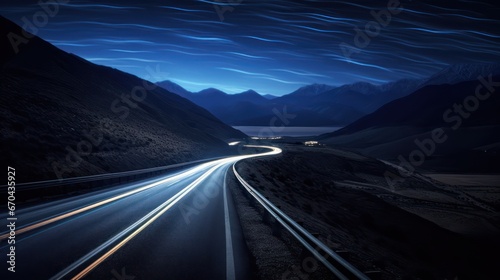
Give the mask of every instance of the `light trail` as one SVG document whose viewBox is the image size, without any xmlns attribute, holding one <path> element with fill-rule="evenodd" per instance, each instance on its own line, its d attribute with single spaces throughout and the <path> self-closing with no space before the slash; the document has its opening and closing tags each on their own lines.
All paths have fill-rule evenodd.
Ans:
<svg viewBox="0 0 500 280">
<path fill-rule="evenodd" d="M 204 180 L 215 171 L 215 170 L 225 163 L 223 162 L 213 167 L 208 171 L 206 172 L 192 183 L 178 193 L 173 197 L 168 200 L 159 207 L 149 213 L 145 217 L 153 216 L 143 224 L 111 249 L 105 253 L 95 261 L 72 278 L 72 280 L 76 280 L 81 279 L 94 269 L 136 236 L 145 229 L 152 223 L 156 220 L 163 214 L 189 193 Z M 78 265 L 89 259 L 92 256 L 86 256 L 75 263 L 74 265 Z M 59 279 L 62 275 L 58 275 L 53 278 Z M 127 228 L 124 232 L 129 231 Z M 99 252 L 95 252 L 94 255 L 98 253 Z"/>
<path fill-rule="evenodd" d="M 219 161 L 217 161 L 206 163 L 182 173 L 139 188 L 95 203 L 72 211 L 49 219 L 44 220 L 28 226 L 16 230 L 16 235 L 18 235 L 38 228 L 73 216 L 93 209 L 110 203 L 118 200 L 132 195 L 171 181 L 180 180 L 187 178 L 192 175 L 204 169 L 209 166 L 214 164 Z M 1 241 L 9 237 L 9 233 L 5 233 L 7 234 L 0 235 L 0 241 Z"/>
<path fill-rule="evenodd" d="M 198 178 L 192 183 L 167 201 L 141 219 L 154 215 L 138 228 L 91 264 L 84 269 L 71 279 L 76 280 L 82 279 L 84 277 L 103 262 L 136 236 L 184 197 L 209 176 L 218 168 L 226 164 L 231 165 L 243 159 L 274 155 L 281 153 L 281 149 L 275 147 L 267 146 L 245 145 L 245 147 L 256 148 L 266 148 L 272 150 L 268 152 L 258 154 L 230 157 L 226 159 L 217 160 L 217 162 L 221 162 L 215 166 Z M 51 279 L 58 279 L 64 276 L 77 267 L 101 251 L 96 249 Z M 133 230 L 133 228 L 129 228 L 127 229 L 105 243 L 111 243 L 111 240 L 118 239 L 120 235 L 123 235 L 127 232 Z M 105 248 L 102 244 L 98 248 Z M 139 223 L 138 220 L 133 226 Z M 225 175 L 224 177 L 224 185 L 225 183 Z M 224 187 L 224 193 L 226 190 Z"/>
</svg>

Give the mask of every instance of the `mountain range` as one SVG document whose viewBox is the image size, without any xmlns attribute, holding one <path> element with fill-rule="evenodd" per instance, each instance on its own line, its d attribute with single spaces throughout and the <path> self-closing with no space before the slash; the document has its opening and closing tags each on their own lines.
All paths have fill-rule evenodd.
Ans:
<svg viewBox="0 0 500 280">
<path fill-rule="evenodd" d="M 9 38 L 21 38 L 25 31 L 7 19 L 0 16 L 2 44 L 0 81 L 1 85 L 0 104 L 1 138 L 2 144 L 0 154 L 2 164 L 16 166 L 19 182 L 131 170 L 170 164 L 230 153 L 227 143 L 228 139 L 245 138 L 245 134 L 223 123 L 209 112 L 180 96 L 137 77 L 112 68 L 93 64 L 75 55 L 65 52 L 36 36 L 17 42 L 18 54 Z"/>
<path fill-rule="evenodd" d="M 319 84 L 314 84 L 303 87 L 289 94 L 269 100 L 252 91 L 239 94 L 230 95 L 214 89 L 205 90 L 198 93 L 192 93 L 186 90 L 178 91 L 179 86 L 169 83 L 172 90 L 208 110 L 225 122 L 234 125 L 270 125 L 269 120 L 273 118 L 273 109 L 285 109 L 287 113 L 296 116 L 290 122 L 289 126 L 325 126 L 336 125 L 345 127 L 337 131 L 320 136 L 319 140 L 323 143 L 345 149 L 349 149 L 373 157 L 388 160 L 413 168 L 436 172 L 498 172 L 497 167 L 500 157 L 500 99 L 494 90 L 500 80 L 500 62 L 487 64 L 461 64 L 449 66 L 426 79 L 414 80 L 405 79 L 381 85 L 360 82 L 337 87 Z M 441 133 L 446 140 L 441 143 L 433 143 L 433 133 Z M 488 98 L 480 101 L 475 93 L 478 86 Z M 425 155 L 422 162 L 418 161 L 421 154 Z M 168 85 L 168 81 L 159 85 Z M 414 166 L 408 166 L 413 160 Z"/>
<path fill-rule="evenodd" d="M 498 94 L 500 87 L 500 68 L 489 65 L 482 69 L 491 72 L 480 76 L 473 75 L 465 78 L 472 80 L 451 84 L 431 85 L 425 86 L 409 95 L 388 103 L 372 113 L 335 132 L 322 135 L 319 140 L 328 144 L 353 150 L 374 157 L 394 161 L 406 167 L 435 172 L 497 172 L 500 159 L 500 98 Z M 442 77 L 434 77 L 430 79 L 443 81 Z"/>
<path fill-rule="evenodd" d="M 494 91 L 500 78 L 500 67 L 498 63 L 453 65 L 426 79 L 413 80 L 407 79 L 379 85 L 361 82 L 337 87 L 319 84 L 308 85 L 282 97 L 263 96 L 252 90 L 236 94 L 228 94 L 213 88 L 193 93 L 170 81 L 155 84 L 112 68 L 93 64 L 75 55 L 65 52 L 36 36 L 15 42 L 12 36 L 24 36 L 25 30 L 0 16 L 2 43 L 0 82 L 0 114 L 2 147 L 0 151 L 0 161 L 6 165 L 15 165 L 21 175 L 18 180 L 25 181 L 69 177 L 129 170 L 164 165 L 230 153 L 227 141 L 248 137 L 228 125 L 258 125 L 269 126 L 278 113 L 285 112 L 293 116 L 287 126 L 346 126 L 337 132 L 321 135 L 320 140 L 325 143 L 354 150 L 374 157 L 393 160 L 406 157 L 420 147 L 415 141 L 433 137 L 433 130 L 442 129 L 448 140 L 433 148 L 421 167 L 457 170 L 494 170 L 499 158 L 500 140 L 499 97 Z M 491 93 L 487 99 L 476 102 L 474 92 L 480 86 Z M 475 108 L 470 112 L 456 113 L 462 108 Z M 13 43 L 20 49 L 16 53 Z"/>
<path fill-rule="evenodd" d="M 271 121 L 276 115 L 276 111 L 285 112 L 295 117 L 286 125 L 291 126 L 345 126 L 375 111 L 389 102 L 406 96 L 421 88 L 432 85 L 453 84 L 474 79 L 481 75 L 485 75 L 489 73 L 500 73 L 500 64 L 491 64 L 470 64 L 452 65 L 426 79 L 404 79 L 393 82 L 377 85 L 364 82 L 358 82 L 337 87 L 323 84 L 313 84 L 302 87 L 291 93 L 283 96 L 271 98 L 263 96 L 251 90 L 236 94 L 228 94 L 216 89 L 211 88 L 197 92 L 191 92 L 170 81 L 159 82 L 158 85 L 185 98 L 206 109 L 229 125 L 254 126 L 269 126 Z"/>
</svg>

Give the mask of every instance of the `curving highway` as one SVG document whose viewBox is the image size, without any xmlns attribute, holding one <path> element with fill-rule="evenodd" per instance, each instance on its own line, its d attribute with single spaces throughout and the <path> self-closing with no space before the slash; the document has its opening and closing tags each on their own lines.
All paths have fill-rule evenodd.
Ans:
<svg viewBox="0 0 500 280">
<path fill-rule="evenodd" d="M 8 264 L 4 264 L 0 274 L 0 279 L 109 279 L 122 280 L 145 279 L 250 279 L 252 274 L 248 254 L 232 199 L 225 182 L 227 172 L 234 163 L 245 158 L 268 156 L 281 153 L 280 148 L 261 146 L 246 146 L 271 149 L 265 153 L 230 157 L 211 161 L 164 176 L 122 185 L 105 190 L 26 208 L 19 207 L 16 212 L 15 272 L 7 271 Z M 9 233 L 5 227 L 0 232 L 0 254 L 5 257 L 10 252 Z M 7 215 L 2 213 L 0 220 L 6 221 Z"/>
</svg>

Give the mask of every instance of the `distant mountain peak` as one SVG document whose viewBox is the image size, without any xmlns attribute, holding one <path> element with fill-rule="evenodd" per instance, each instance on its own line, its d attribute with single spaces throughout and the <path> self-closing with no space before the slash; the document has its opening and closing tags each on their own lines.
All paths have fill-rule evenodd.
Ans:
<svg viewBox="0 0 500 280">
<path fill-rule="evenodd" d="M 295 96 L 315 96 L 330 90 L 334 89 L 335 87 L 330 85 L 314 83 L 314 84 L 307 85 L 302 87 L 291 93 L 288 95 Z"/>
<path fill-rule="evenodd" d="M 248 90 L 237 94 L 232 95 L 232 97 L 238 100 L 243 101 L 247 101 L 256 103 L 260 103 L 265 102 L 269 99 L 267 99 L 257 92 L 251 89 Z"/>
<path fill-rule="evenodd" d="M 484 76 L 500 74 L 500 63 L 462 63 L 448 66 L 429 78 L 424 85 L 454 84 L 465 81 L 476 80 L 480 76 Z"/>
<path fill-rule="evenodd" d="M 174 93 L 183 97 L 187 97 L 188 96 L 192 93 L 185 89 L 181 86 L 169 80 L 164 80 L 166 81 L 157 82 L 156 84 L 161 87 L 169 91 L 170 92 Z"/>
<path fill-rule="evenodd" d="M 224 96 L 228 95 L 228 94 L 218 89 L 210 87 L 210 88 L 205 89 L 200 91 L 195 94 L 200 95 L 208 95 L 212 96 L 216 95 L 220 96 Z"/>
<path fill-rule="evenodd" d="M 251 89 L 248 90 L 240 93 L 238 94 L 243 95 L 257 95 L 261 96 L 260 94 L 255 91 Z"/>
<path fill-rule="evenodd" d="M 173 85 L 181 87 L 181 86 L 175 83 L 170 80 L 165 80 L 163 81 L 162 81 L 155 83 L 159 85 L 162 84 L 169 85 Z"/>
<path fill-rule="evenodd" d="M 347 84 L 342 86 L 338 88 L 337 93 L 344 93 L 352 91 L 367 95 L 379 93 L 377 92 L 381 91 L 380 86 L 375 85 L 368 82 L 360 81 L 362 82 L 356 82 L 351 84 Z"/>
<path fill-rule="evenodd" d="M 358 81 L 360 82 L 356 82 L 349 85 L 364 86 L 374 86 L 374 85 L 368 82 L 364 81 Z"/>
</svg>

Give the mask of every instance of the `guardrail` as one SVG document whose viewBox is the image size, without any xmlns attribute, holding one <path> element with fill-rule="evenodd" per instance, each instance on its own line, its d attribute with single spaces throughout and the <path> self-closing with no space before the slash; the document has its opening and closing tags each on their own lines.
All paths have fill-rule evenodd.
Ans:
<svg viewBox="0 0 500 280">
<path fill-rule="evenodd" d="M 223 158 L 222 157 L 211 158 L 164 166 L 130 171 L 111 173 L 78 177 L 63 179 L 57 179 L 34 182 L 21 183 L 16 184 L 17 202 L 25 202 L 30 200 L 69 194 L 73 192 L 80 192 L 94 190 L 99 188 L 115 186 L 119 184 L 135 181 L 160 175 L 165 172 L 174 170 L 174 169 L 211 161 Z M 0 196 L 7 192 L 7 185 L 0 185 Z"/>
<path fill-rule="evenodd" d="M 337 277 L 342 280 L 357 279 L 370 280 L 367 276 L 360 271 L 332 250 L 284 213 L 244 180 L 236 170 L 236 162 L 233 166 L 233 171 L 237 179 L 245 188 L 264 208 L 277 221 L 309 251 Z M 333 263 L 326 259 L 320 251 L 325 253 L 334 261 Z"/>
</svg>

